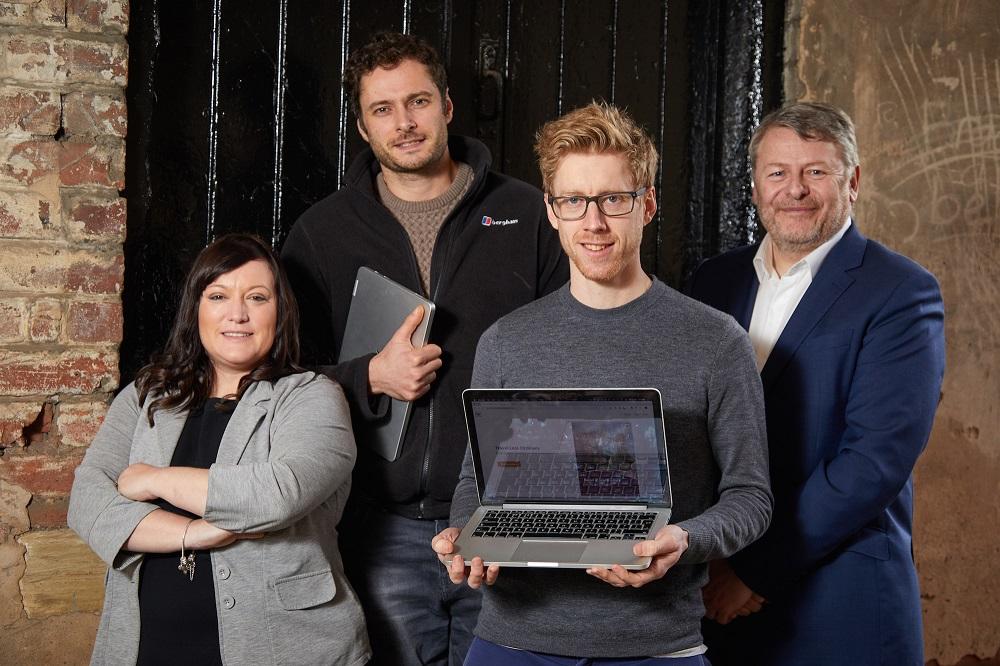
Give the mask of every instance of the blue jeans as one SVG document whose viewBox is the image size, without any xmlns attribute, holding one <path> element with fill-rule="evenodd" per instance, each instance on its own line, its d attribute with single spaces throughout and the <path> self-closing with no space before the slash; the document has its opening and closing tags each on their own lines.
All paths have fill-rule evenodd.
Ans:
<svg viewBox="0 0 1000 666">
<path fill-rule="evenodd" d="M 431 538 L 448 526 L 447 520 L 414 520 L 387 512 L 373 505 L 356 501 L 349 504 L 339 528 L 340 548 L 345 564 L 346 575 L 359 597 L 364 610 L 373 656 L 371 663 L 392 666 L 426 665 L 457 666 L 462 664 L 472 639 L 481 604 L 481 593 L 466 586 L 453 584 L 431 547 Z"/>
<path fill-rule="evenodd" d="M 712 666 L 704 655 L 675 658 L 636 657 L 624 658 L 583 658 L 562 656 L 514 649 L 477 638 L 473 641 L 464 666 Z"/>
</svg>

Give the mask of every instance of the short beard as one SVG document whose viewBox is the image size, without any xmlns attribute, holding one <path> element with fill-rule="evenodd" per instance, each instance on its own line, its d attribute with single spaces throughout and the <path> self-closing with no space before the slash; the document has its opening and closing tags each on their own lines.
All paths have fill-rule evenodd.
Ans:
<svg viewBox="0 0 1000 666">
<path fill-rule="evenodd" d="M 601 284 L 605 284 L 613 282 L 624 270 L 627 264 L 624 256 L 619 256 L 611 263 L 601 269 L 597 269 L 583 261 L 578 259 L 574 251 L 570 258 L 579 273 L 588 280 Z"/>
<path fill-rule="evenodd" d="M 370 144 L 378 162 L 382 165 L 382 167 L 396 173 L 404 173 L 409 174 L 422 172 L 429 166 L 437 164 L 441 159 L 447 148 L 447 138 L 445 134 L 444 140 L 439 142 L 434 148 L 433 152 L 425 159 L 415 163 L 409 164 L 403 164 L 396 161 L 389 152 L 383 150 L 381 146 L 376 147 L 376 144 Z"/>
<path fill-rule="evenodd" d="M 768 219 L 761 215 L 761 223 L 770 235 L 771 241 L 780 251 L 790 254 L 804 255 L 814 250 L 837 234 L 852 211 L 850 201 L 838 200 L 837 205 L 813 228 L 808 236 L 804 236 L 789 238 L 784 234 L 780 236 L 770 231 L 781 225 L 775 225 L 776 213 Z"/>
</svg>

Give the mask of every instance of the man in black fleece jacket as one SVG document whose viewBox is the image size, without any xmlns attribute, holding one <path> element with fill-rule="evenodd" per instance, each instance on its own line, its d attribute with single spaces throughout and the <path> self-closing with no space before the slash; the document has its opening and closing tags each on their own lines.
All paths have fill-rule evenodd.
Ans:
<svg viewBox="0 0 1000 666">
<path fill-rule="evenodd" d="M 569 272 L 556 235 L 546 220 L 542 192 L 531 186 L 490 170 L 491 154 L 481 142 L 447 134 L 452 112 L 443 65 L 431 47 L 416 37 L 383 32 L 351 55 L 344 77 L 362 136 L 370 145 L 350 166 L 342 189 L 313 206 L 295 223 L 281 252 L 301 308 L 304 358 L 341 384 L 351 404 L 359 451 L 350 503 L 340 529 L 340 544 L 348 576 L 364 606 L 376 664 L 462 663 L 481 602 L 479 593 L 448 585 L 446 572 L 425 549 L 431 537 L 445 527 L 467 440 L 460 394 L 469 385 L 476 341 L 497 318 L 563 285 Z M 429 345 L 415 350 L 408 341 L 422 314 L 414 312 L 380 353 L 350 360 L 338 358 L 355 278 L 360 266 L 368 266 L 415 291 L 425 294 L 437 304 Z M 367 450 L 363 426 L 386 416 L 388 397 L 414 401 L 400 457 L 391 463 Z"/>
</svg>

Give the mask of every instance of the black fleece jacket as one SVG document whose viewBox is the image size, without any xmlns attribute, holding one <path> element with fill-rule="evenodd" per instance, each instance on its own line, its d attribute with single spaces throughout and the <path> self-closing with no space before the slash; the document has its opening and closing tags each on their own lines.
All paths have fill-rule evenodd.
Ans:
<svg viewBox="0 0 1000 666">
<path fill-rule="evenodd" d="M 422 291 L 416 258 L 405 230 L 378 199 L 374 179 L 381 168 L 370 148 L 360 154 L 347 171 L 343 188 L 309 208 L 295 223 L 282 249 L 282 260 L 291 280 L 301 312 L 303 360 L 342 384 L 351 406 L 359 452 L 351 494 L 364 496 L 399 514 L 413 518 L 446 519 L 468 440 L 460 394 L 469 385 L 477 342 L 482 332 L 500 317 L 564 284 L 568 278 L 567 262 L 557 236 L 547 220 L 541 191 L 529 185 L 490 170 L 491 154 L 480 141 L 453 135 L 448 144 L 452 159 L 471 165 L 475 174 L 471 187 L 442 225 L 433 248 L 429 296 L 437 306 L 429 340 L 441 346 L 443 365 L 430 391 L 414 403 L 400 457 L 391 463 L 366 449 L 364 424 L 385 416 L 388 401 L 368 396 L 368 356 L 355 359 L 338 359 L 357 269 L 366 265 L 418 293 Z"/>
</svg>

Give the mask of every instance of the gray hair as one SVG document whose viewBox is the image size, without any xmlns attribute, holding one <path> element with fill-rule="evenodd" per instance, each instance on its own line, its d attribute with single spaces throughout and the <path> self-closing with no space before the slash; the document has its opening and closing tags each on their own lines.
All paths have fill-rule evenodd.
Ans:
<svg viewBox="0 0 1000 666">
<path fill-rule="evenodd" d="M 850 171 L 860 164 L 854 125 L 850 117 L 841 109 L 832 105 L 818 102 L 801 102 L 788 105 L 770 113 L 762 121 L 753 134 L 749 147 L 751 169 L 755 168 L 757 152 L 760 143 L 767 131 L 776 127 L 784 127 L 792 130 L 804 140 L 815 140 L 831 142 L 837 145 L 845 166 Z"/>
</svg>

